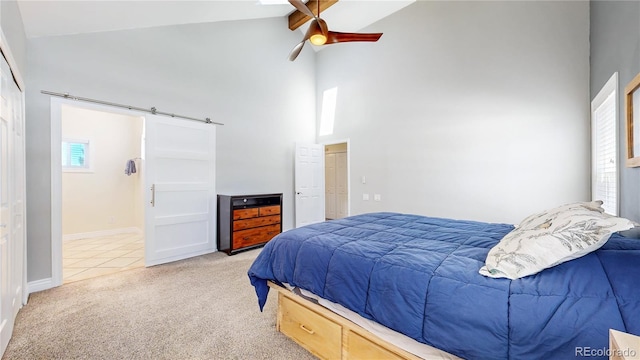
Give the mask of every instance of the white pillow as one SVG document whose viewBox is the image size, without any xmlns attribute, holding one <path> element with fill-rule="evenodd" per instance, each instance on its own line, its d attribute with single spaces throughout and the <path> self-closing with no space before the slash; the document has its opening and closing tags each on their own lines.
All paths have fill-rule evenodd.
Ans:
<svg viewBox="0 0 640 360">
<path fill-rule="evenodd" d="M 489 251 L 484 265 L 479 271 L 482 275 L 495 278 L 506 278 L 515 279 L 538 273 L 542 270 L 585 255 L 601 247 L 609 238 L 612 233 L 633 228 L 634 224 L 629 220 L 604 214 L 601 206 L 603 201 L 593 201 L 568 204 L 527 217 Z"/>
</svg>

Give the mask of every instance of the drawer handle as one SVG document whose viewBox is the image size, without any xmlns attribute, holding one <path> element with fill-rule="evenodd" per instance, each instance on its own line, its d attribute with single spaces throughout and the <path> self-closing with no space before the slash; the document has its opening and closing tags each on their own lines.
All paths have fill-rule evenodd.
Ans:
<svg viewBox="0 0 640 360">
<path fill-rule="evenodd" d="M 300 324 L 300 328 L 309 334 L 312 335 L 316 332 L 310 329 L 306 328 L 304 324 Z"/>
</svg>

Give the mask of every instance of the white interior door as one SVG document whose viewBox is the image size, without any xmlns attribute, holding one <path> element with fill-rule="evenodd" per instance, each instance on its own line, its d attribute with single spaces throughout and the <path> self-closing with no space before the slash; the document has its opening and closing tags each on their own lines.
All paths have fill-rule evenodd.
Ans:
<svg viewBox="0 0 640 360">
<path fill-rule="evenodd" d="M 24 117 L 21 92 L 15 83 L 10 69 L 4 58 L 0 57 L 0 76 L 1 80 L 0 93 L 0 355 L 5 351 L 12 333 L 15 317 L 22 304 L 23 275 L 24 263 L 24 162 L 23 122 Z"/>
<path fill-rule="evenodd" d="M 13 318 L 10 314 L 12 313 L 11 307 L 10 280 L 10 249 L 9 249 L 11 229 L 11 216 L 12 218 L 9 187 L 10 185 L 10 161 L 11 157 L 10 150 L 9 138 L 11 126 L 11 118 L 9 114 L 7 94 L 5 84 L 8 79 L 2 66 L 1 76 L 2 86 L 0 89 L 0 345 L 3 352 L 6 348 L 12 333 Z"/>
<path fill-rule="evenodd" d="M 297 227 L 324 221 L 325 211 L 324 168 L 324 155 L 323 146 L 319 144 L 310 144 L 296 143 L 295 156 L 295 222 Z"/>
<path fill-rule="evenodd" d="M 22 306 L 23 295 L 25 279 L 25 243 L 26 239 L 25 222 L 25 205 L 26 201 L 25 196 L 26 192 L 25 165 L 24 116 L 23 95 L 15 83 L 11 81 L 10 85 L 11 103 L 12 129 L 11 133 L 12 141 L 12 149 L 11 192 L 12 196 L 11 201 L 12 220 L 11 229 L 11 275 L 10 286 L 12 310 L 13 319 L 15 317 Z"/>
<path fill-rule="evenodd" d="M 147 115 L 145 121 L 145 203 L 145 265 L 150 266 L 204 254 L 216 251 L 215 238 L 216 212 L 215 199 L 215 125 L 152 115 Z"/>
</svg>

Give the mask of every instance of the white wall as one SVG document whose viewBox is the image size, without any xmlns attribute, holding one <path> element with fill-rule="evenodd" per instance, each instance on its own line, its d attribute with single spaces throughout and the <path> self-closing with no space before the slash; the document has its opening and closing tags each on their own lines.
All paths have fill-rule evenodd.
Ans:
<svg viewBox="0 0 640 360">
<path fill-rule="evenodd" d="M 217 129 L 217 192 L 224 194 L 284 193 L 284 229 L 293 227 L 293 154 L 295 141 L 313 141 L 315 137 L 315 60 L 312 52 L 304 52 L 293 64 L 287 60 L 288 53 L 299 40 L 299 33 L 288 31 L 285 18 L 188 25 L 65 36 L 37 38 L 28 40 L 27 128 L 28 224 L 28 281 L 50 278 L 51 270 L 50 112 L 49 97 L 41 94 L 41 90 L 70 93 L 74 95 L 142 107 L 155 107 L 161 111 L 202 118 L 207 117 L 226 124 Z"/>
<path fill-rule="evenodd" d="M 379 42 L 330 45 L 317 55 L 318 105 L 325 89 L 338 86 L 337 109 L 333 135 L 317 137 L 320 142 L 347 138 L 351 139 L 352 214 L 382 210 L 486 221 L 515 223 L 530 213 L 567 202 L 589 199 L 589 2 L 453 1 L 419 1 L 364 30 L 384 33 Z M 381 194 L 382 202 L 362 201 L 362 193 Z M 366 176 L 366 185 L 358 180 Z"/>
<path fill-rule="evenodd" d="M 27 62 L 26 55 L 27 42 L 23 24 L 19 9 L 16 1 L 12 0 L 2 0 L 0 3 L 0 27 L 5 37 L 6 43 L 2 45 L 10 48 L 12 59 L 9 59 L 11 67 L 16 67 L 22 78 L 26 77 L 26 66 Z"/>
<path fill-rule="evenodd" d="M 70 235 L 129 228 L 143 229 L 142 216 L 142 195 L 140 191 L 141 165 L 141 160 L 136 161 L 138 172 L 128 176 L 123 173 L 127 160 L 141 157 L 141 136 L 143 124 L 142 117 L 128 116 L 120 114 L 109 113 L 62 105 L 62 139 L 87 140 L 91 142 L 91 172 L 62 172 L 62 235 Z"/>
</svg>

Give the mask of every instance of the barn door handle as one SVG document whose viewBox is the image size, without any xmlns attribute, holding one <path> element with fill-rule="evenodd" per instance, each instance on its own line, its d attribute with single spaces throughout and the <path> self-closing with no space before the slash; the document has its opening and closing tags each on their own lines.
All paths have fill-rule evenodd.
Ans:
<svg viewBox="0 0 640 360">
<path fill-rule="evenodd" d="M 150 204 L 151 202 L 152 207 L 155 207 L 155 184 L 152 184 L 151 189 L 151 199 Z"/>
</svg>

